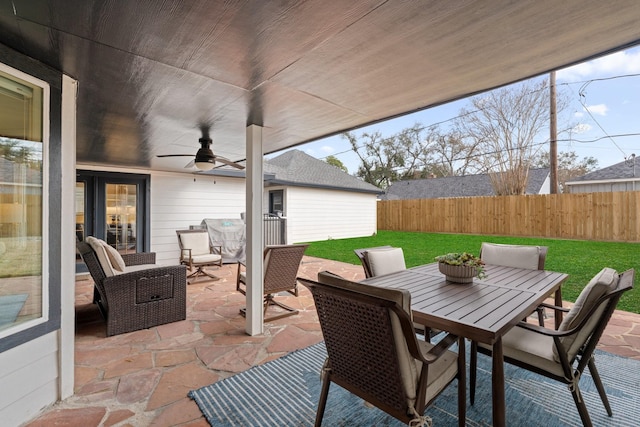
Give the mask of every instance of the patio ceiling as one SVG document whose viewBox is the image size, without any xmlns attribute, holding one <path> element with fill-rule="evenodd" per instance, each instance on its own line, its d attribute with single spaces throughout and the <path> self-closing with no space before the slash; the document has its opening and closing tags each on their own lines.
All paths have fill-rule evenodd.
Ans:
<svg viewBox="0 0 640 427">
<path fill-rule="evenodd" d="M 82 163 L 182 171 L 191 158 L 155 158 L 159 154 L 196 154 L 201 123 L 210 125 L 214 152 L 236 161 L 245 159 L 245 125 L 264 125 L 264 151 L 268 153 L 439 104 L 547 72 L 640 42 L 640 8 L 636 0 L 562 0 L 515 1 L 511 0 L 392 1 L 374 0 L 245 1 L 177 0 L 95 1 L 83 0 L 0 0 L 0 42 L 79 80 L 77 131 L 77 161 Z"/>
</svg>

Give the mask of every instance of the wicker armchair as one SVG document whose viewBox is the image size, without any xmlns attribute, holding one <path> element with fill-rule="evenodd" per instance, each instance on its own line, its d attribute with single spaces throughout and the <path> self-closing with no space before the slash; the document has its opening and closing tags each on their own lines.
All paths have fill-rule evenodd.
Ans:
<svg viewBox="0 0 640 427">
<path fill-rule="evenodd" d="M 124 265 L 124 270 L 116 274 L 103 266 L 94 248 L 86 242 L 77 242 L 77 248 L 94 281 L 94 299 L 107 323 L 106 335 L 110 336 L 152 327 L 186 319 L 186 267 L 181 265 L 171 266 L 155 266 L 155 253 L 141 253 L 121 255 Z"/>
<path fill-rule="evenodd" d="M 296 277 L 304 252 L 309 245 L 303 244 L 296 244 L 294 245 L 281 245 L 267 246 L 264 250 L 263 280 L 264 282 L 264 321 L 270 321 L 293 315 L 298 314 L 297 310 L 274 299 L 275 295 L 280 292 L 287 292 L 297 297 L 298 290 Z M 242 261 L 238 263 L 236 290 L 246 296 L 246 274 L 244 270 L 245 265 Z M 268 308 L 275 305 L 285 310 L 283 313 L 276 314 L 266 318 Z M 244 308 L 239 311 L 243 316 L 247 314 Z"/>
<path fill-rule="evenodd" d="M 451 383 L 457 378 L 458 396 L 458 424 L 464 427 L 466 414 L 465 355 L 464 338 L 448 334 L 436 345 L 417 340 L 413 330 L 410 308 L 410 295 L 409 291 L 372 286 L 349 281 L 327 272 L 320 272 L 317 282 L 302 278 L 297 279 L 304 285 L 309 288 L 313 296 L 328 355 L 322 370 L 322 386 L 315 425 L 321 425 L 331 382 L 335 383 L 408 425 L 431 425 L 429 417 L 424 414 L 426 407 Z M 447 349 L 457 343 L 460 350 L 456 353 Z"/>
</svg>

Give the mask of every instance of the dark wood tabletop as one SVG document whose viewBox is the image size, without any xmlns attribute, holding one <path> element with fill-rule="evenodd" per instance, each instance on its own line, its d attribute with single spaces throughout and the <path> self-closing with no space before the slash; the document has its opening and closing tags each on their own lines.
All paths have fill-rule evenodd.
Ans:
<svg viewBox="0 0 640 427">
<path fill-rule="evenodd" d="M 493 346 L 492 376 L 493 410 L 494 427 L 506 425 L 505 412 L 504 379 L 502 341 L 502 336 L 519 322 L 531 313 L 548 297 L 555 295 L 556 305 L 562 304 L 561 285 L 568 278 L 567 274 L 541 270 L 535 270 L 489 265 L 485 266 L 486 277 L 482 279 L 474 278 L 473 283 L 459 284 L 447 281 L 443 274 L 439 272 L 437 262 L 385 275 L 365 279 L 363 283 L 392 288 L 401 288 L 411 291 L 411 304 L 414 322 L 450 332 L 472 340 L 485 343 Z M 559 324 L 560 318 L 556 318 L 556 324 Z"/>
</svg>

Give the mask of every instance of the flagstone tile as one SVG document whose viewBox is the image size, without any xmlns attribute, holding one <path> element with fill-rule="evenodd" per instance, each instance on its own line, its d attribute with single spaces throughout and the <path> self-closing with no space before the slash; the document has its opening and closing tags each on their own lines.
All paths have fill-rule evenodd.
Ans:
<svg viewBox="0 0 640 427">
<path fill-rule="evenodd" d="M 91 382 L 96 380 L 101 379 L 102 374 L 102 370 L 92 367 L 84 366 L 80 366 L 76 365 L 74 371 L 75 389 L 78 390 L 83 386 Z"/>
<path fill-rule="evenodd" d="M 117 359 L 105 367 L 104 379 L 116 377 L 143 370 L 153 368 L 153 354 L 148 352 L 149 353 L 135 354 L 129 355 L 123 358 Z"/>
<path fill-rule="evenodd" d="M 215 335 L 227 333 L 234 330 L 237 330 L 237 326 L 224 319 L 220 319 L 222 320 L 207 321 L 200 323 L 199 328 L 202 333 L 208 336 L 211 335 Z"/>
<path fill-rule="evenodd" d="M 284 353 L 303 348 L 322 341 L 322 337 L 315 334 L 312 334 L 295 326 L 291 326 L 276 335 L 266 349 L 268 353 Z"/>
<path fill-rule="evenodd" d="M 109 413 L 109 415 L 104 423 L 104 427 L 110 427 L 123 421 L 133 417 L 135 414 L 134 412 L 128 409 L 121 410 L 115 410 Z"/>
<path fill-rule="evenodd" d="M 89 407 L 85 408 L 65 409 L 54 409 L 28 424 L 31 427 L 48 427 L 55 426 L 76 427 L 99 426 L 106 413 L 106 408 L 102 407 Z"/>
<path fill-rule="evenodd" d="M 154 389 L 162 374 L 161 370 L 146 370 L 148 371 L 139 372 L 129 375 L 124 376 L 121 378 L 117 388 L 116 398 L 119 403 L 126 404 L 137 402 L 145 401 Z"/>
<path fill-rule="evenodd" d="M 75 354 L 75 363 L 79 365 L 98 366 L 96 367 L 104 366 L 110 363 L 115 359 L 119 359 L 131 354 L 132 354 L 132 348 L 123 344 L 122 346 L 112 348 L 90 349 L 76 349 Z"/>
<path fill-rule="evenodd" d="M 186 363 L 194 361 L 197 359 L 194 349 L 188 349 L 186 350 L 180 350 L 168 351 L 156 352 L 155 357 L 155 367 L 168 367 L 175 366 Z"/>
<path fill-rule="evenodd" d="M 93 395 L 99 393 L 103 394 L 108 393 L 113 394 L 116 389 L 118 381 L 116 380 L 109 380 L 105 381 L 96 381 L 88 383 L 81 387 L 76 387 L 75 392 L 78 396 L 87 395 Z"/>
<path fill-rule="evenodd" d="M 148 401 L 146 409 L 147 411 L 156 409 L 184 398 L 191 389 L 196 389 L 215 382 L 219 376 L 205 368 L 198 361 L 194 363 L 183 365 L 164 372 Z"/>
<path fill-rule="evenodd" d="M 161 339 L 164 340 L 181 336 L 193 333 L 195 330 L 195 325 L 192 321 L 188 320 L 176 322 L 161 325 L 157 327 L 157 332 Z"/>
<path fill-rule="evenodd" d="M 160 411 L 156 417 L 150 424 L 150 427 L 170 427 L 179 425 L 183 426 L 185 422 L 190 424 L 186 424 L 193 427 L 208 427 L 209 425 L 204 418 L 196 403 L 191 399 L 186 397 Z"/>
</svg>

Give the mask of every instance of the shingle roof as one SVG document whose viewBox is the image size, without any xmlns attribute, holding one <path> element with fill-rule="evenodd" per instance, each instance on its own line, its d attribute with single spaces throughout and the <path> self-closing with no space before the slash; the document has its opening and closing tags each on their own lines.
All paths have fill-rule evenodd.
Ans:
<svg viewBox="0 0 640 427">
<path fill-rule="evenodd" d="M 486 174 L 478 175 L 456 176 L 447 177 L 401 181 L 391 184 L 384 195 L 380 197 L 384 200 L 403 199 L 436 198 L 461 197 L 488 196 L 496 195 L 495 194 L 488 175 Z M 527 187 L 526 194 L 539 194 L 541 188 L 550 173 L 548 168 L 532 169 L 529 172 L 529 179 Z"/>
<path fill-rule="evenodd" d="M 265 161 L 264 168 L 265 174 L 272 174 L 276 176 L 266 181 L 272 185 L 290 185 L 337 189 L 378 194 L 383 190 L 346 173 L 340 169 L 323 161 L 317 159 L 299 150 L 290 150 L 274 158 Z"/>
<path fill-rule="evenodd" d="M 635 177 L 634 174 L 634 166 L 633 162 L 624 161 L 586 174 L 582 176 L 572 179 L 569 183 L 576 182 L 595 181 L 610 180 L 627 179 L 640 178 L 640 160 L 635 160 Z"/>
</svg>

